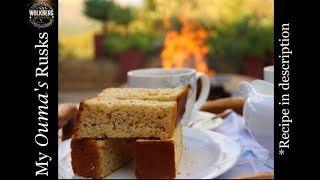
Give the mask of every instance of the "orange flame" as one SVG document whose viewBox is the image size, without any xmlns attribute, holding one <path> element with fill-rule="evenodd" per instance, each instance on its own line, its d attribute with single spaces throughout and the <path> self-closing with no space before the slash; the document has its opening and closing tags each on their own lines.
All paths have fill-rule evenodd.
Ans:
<svg viewBox="0 0 320 180">
<path fill-rule="evenodd" d="M 209 53 L 209 49 L 204 43 L 208 36 L 208 32 L 203 28 L 197 22 L 190 20 L 185 17 L 180 17 L 180 22 L 181 21 L 183 26 L 180 32 L 174 30 L 170 30 L 167 34 L 165 38 L 164 44 L 164 48 L 161 53 L 161 62 L 163 68 L 170 68 L 189 67 L 194 68 L 198 71 L 206 74 L 209 76 L 214 76 L 216 71 L 209 69 L 205 60 L 205 56 Z"/>
</svg>

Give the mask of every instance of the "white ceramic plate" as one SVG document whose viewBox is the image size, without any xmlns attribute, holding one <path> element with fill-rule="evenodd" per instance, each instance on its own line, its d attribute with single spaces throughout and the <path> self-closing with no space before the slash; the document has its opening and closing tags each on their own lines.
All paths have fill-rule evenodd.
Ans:
<svg viewBox="0 0 320 180">
<path fill-rule="evenodd" d="M 235 165 L 240 155 L 241 150 L 240 145 L 222 134 L 216 132 L 192 128 L 183 128 L 183 137 L 184 149 L 179 170 L 176 178 L 181 179 L 187 178 L 198 179 L 212 179 L 222 174 Z M 66 140 L 59 145 L 59 178 L 64 178 L 68 179 L 77 178 L 75 179 L 84 178 L 74 175 L 71 166 L 70 149 L 70 140 Z M 135 178 L 133 161 L 107 176 L 105 179 L 130 179 Z"/>
<path fill-rule="evenodd" d="M 201 111 L 197 111 L 197 112 L 192 114 L 190 123 L 194 123 L 195 124 L 191 127 L 194 128 L 196 128 L 208 130 L 213 130 L 219 126 L 223 123 L 223 119 L 219 117 L 212 120 L 213 117 L 216 117 L 216 115 L 212 113 L 208 112 Z"/>
</svg>

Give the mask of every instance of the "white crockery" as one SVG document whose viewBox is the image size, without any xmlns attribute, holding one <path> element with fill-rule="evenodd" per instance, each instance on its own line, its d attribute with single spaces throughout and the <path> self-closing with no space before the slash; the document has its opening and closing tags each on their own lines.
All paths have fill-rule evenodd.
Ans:
<svg viewBox="0 0 320 180">
<path fill-rule="evenodd" d="M 239 86 L 239 91 L 244 95 L 246 99 L 243 110 L 243 115 L 244 119 L 249 131 L 254 138 L 264 147 L 269 151 L 270 158 L 274 158 L 274 87 L 271 83 L 261 80 L 255 80 L 250 83 L 246 82 L 241 82 Z"/>
<path fill-rule="evenodd" d="M 196 113 L 206 101 L 208 97 L 210 89 L 210 84 L 209 77 L 202 73 L 198 72 L 194 69 L 190 68 L 171 68 L 167 69 L 163 68 L 147 68 L 145 69 L 141 69 L 129 71 L 127 74 L 128 76 L 128 86 L 134 88 L 174 88 L 183 86 L 187 86 L 192 87 L 187 100 L 186 111 L 183 117 L 182 123 L 185 127 L 188 123 L 192 113 Z M 196 100 L 197 80 L 200 79 L 202 86 L 201 91 L 199 97 L 197 101 Z"/>
<path fill-rule="evenodd" d="M 211 131 L 192 128 L 183 128 L 183 143 L 184 147 L 176 179 L 212 179 L 226 172 L 234 166 L 240 157 L 241 149 L 240 145 L 233 140 L 219 133 Z M 59 145 L 58 158 L 58 179 L 86 179 L 83 177 L 74 175 L 71 164 L 70 150 L 70 139 L 65 141 L 64 141 Z M 131 160 L 131 162 L 120 168 L 104 178 L 105 179 L 136 179 L 134 172 L 134 164 Z"/>
</svg>

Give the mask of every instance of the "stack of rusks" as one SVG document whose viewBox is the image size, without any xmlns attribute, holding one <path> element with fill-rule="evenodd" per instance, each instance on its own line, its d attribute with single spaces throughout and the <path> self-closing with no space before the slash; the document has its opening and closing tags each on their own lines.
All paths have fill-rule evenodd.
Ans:
<svg viewBox="0 0 320 180">
<path fill-rule="evenodd" d="M 153 178 L 175 178 L 178 170 L 183 149 L 182 136 L 182 126 L 180 122 L 185 111 L 186 103 L 189 91 L 188 87 L 180 87 L 178 88 L 156 89 L 132 88 L 109 88 L 105 89 L 95 97 L 83 100 L 80 104 L 76 120 L 73 137 L 71 141 L 71 154 L 73 171 L 76 175 L 93 178 L 102 178 L 123 166 L 132 159 L 134 160 L 135 176 L 138 178 L 148 179 Z"/>
</svg>

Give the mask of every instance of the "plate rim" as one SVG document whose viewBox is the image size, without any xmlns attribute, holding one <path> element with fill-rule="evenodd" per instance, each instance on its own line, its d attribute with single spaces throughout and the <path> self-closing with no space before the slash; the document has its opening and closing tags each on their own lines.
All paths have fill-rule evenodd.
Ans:
<svg viewBox="0 0 320 180">
<path fill-rule="evenodd" d="M 221 133 L 210 130 L 208 130 L 197 128 L 183 127 L 183 136 L 185 137 L 190 136 L 190 134 L 186 135 L 185 133 L 190 133 L 193 131 L 198 131 L 202 133 L 207 135 L 207 137 L 210 137 L 210 141 L 214 142 L 215 143 L 220 147 L 222 151 L 229 148 L 223 147 L 223 144 L 215 142 L 214 141 L 215 138 L 220 137 L 219 139 L 223 139 L 225 143 L 226 142 L 231 143 L 232 145 L 237 147 L 238 148 L 232 150 L 237 152 L 233 154 L 233 158 L 228 162 L 230 163 L 217 173 L 215 172 L 217 171 L 212 171 L 205 176 L 204 177 L 200 177 L 200 179 L 212 179 L 217 177 L 223 174 L 232 168 L 236 163 L 240 157 L 241 153 L 241 145 L 229 137 Z M 67 153 L 72 150 L 71 149 L 70 147 L 71 139 L 68 139 L 61 142 L 58 147 L 58 177 L 65 178 L 60 172 L 61 170 L 64 171 L 60 166 L 61 160 L 60 158 L 63 158 L 63 155 L 59 155 L 62 153 L 61 150 L 65 145 L 68 149 Z"/>
<path fill-rule="evenodd" d="M 227 136 L 221 133 L 210 130 L 203 129 L 197 128 L 183 127 L 185 128 L 183 130 L 187 129 L 193 131 L 201 131 L 211 137 L 210 141 L 211 140 L 215 138 L 217 137 L 215 136 L 220 136 L 222 139 L 227 140 L 230 144 L 230 142 L 237 147 L 237 149 L 236 147 L 237 152 L 234 157 L 230 164 L 222 170 L 219 171 L 219 173 L 212 172 L 210 173 L 206 176 L 201 178 L 202 179 L 212 179 L 217 177 L 223 174 L 232 168 L 237 162 L 241 155 L 241 148 L 240 144 L 235 141 Z M 217 143 L 215 144 L 218 144 L 220 148 L 222 147 L 221 144 Z M 225 149 L 227 148 L 223 148 L 220 150 Z"/>
</svg>

